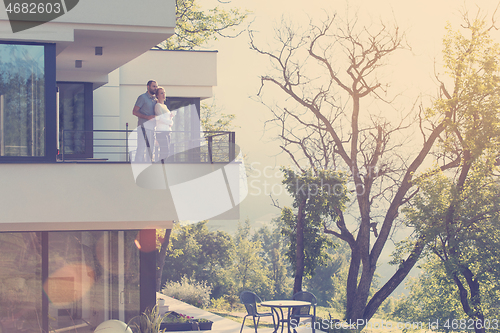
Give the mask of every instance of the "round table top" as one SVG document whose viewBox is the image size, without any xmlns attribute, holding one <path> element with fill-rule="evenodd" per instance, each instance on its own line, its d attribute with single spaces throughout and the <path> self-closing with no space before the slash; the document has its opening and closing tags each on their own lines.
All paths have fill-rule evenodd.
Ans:
<svg viewBox="0 0 500 333">
<path fill-rule="evenodd" d="M 293 300 L 274 300 L 270 301 L 265 301 L 260 303 L 261 306 L 276 307 L 293 307 L 310 306 L 311 304 L 310 302 Z"/>
</svg>

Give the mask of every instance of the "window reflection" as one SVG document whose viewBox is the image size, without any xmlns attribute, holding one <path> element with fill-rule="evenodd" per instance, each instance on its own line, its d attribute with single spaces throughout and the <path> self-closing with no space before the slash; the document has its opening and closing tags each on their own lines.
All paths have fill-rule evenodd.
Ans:
<svg viewBox="0 0 500 333">
<path fill-rule="evenodd" d="M 49 331 L 91 332 L 101 323 L 110 319 L 116 319 L 126 322 L 140 313 L 140 277 L 139 251 L 135 245 L 136 231 L 80 231 L 76 232 L 48 232 L 48 276 L 44 280 L 42 274 L 42 247 L 47 246 L 42 243 L 41 232 L 0 233 L 0 332 L 16 333 L 39 332 L 43 329 L 42 290 L 49 298 L 48 313 Z"/>
<path fill-rule="evenodd" d="M 116 319 L 126 322 L 139 313 L 139 253 L 134 244 L 136 232 L 130 231 L 95 231 L 91 232 L 49 232 L 49 275 L 47 281 L 44 285 L 44 290 L 49 298 L 49 317 L 51 321 L 50 326 L 55 329 L 69 329 L 79 332 L 90 332 L 102 322 L 111 319 Z"/>
<path fill-rule="evenodd" d="M 22 233 L 0 233 L 0 331 L 12 333 L 23 332 L 40 332 L 41 321 L 41 299 L 42 295 L 41 290 L 41 233 L 31 232 L 26 232 Z"/>
<path fill-rule="evenodd" d="M 0 44 L 0 156 L 45 156 L 45 96 L 44 45 L 28 45 Z"/>
</svg>

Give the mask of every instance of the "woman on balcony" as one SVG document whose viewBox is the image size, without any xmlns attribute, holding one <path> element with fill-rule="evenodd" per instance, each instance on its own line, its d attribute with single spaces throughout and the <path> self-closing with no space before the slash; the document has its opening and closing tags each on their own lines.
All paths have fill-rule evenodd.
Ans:
<svg viewBox="0 0 500 333">
<path fill-rule="evenodd" d="M 169 111 L 165 103 L 166 96 L 165 91 L 163 87 L 158 87 L 156 93 L 157 103 L 154 108 L 156 117 L 156 139 L 160 148 L 160 152 L 158 160 L 163 162 L 169 156 L 170 136 L 171 128 L 173 124 L 174 113 Z"/>
</svg>

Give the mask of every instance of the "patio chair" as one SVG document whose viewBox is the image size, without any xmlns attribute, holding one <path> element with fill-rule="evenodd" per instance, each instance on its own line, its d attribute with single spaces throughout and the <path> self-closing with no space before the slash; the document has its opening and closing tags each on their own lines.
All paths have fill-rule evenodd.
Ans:
<svg viewBox="0 0 500 333">
<path fill-rule="evenodd" d="M 240 299 L 247 311 L 247 315 L 245 315 L 240 331 L 240 333 L 242 332 L 246 318 L 252 316 L 254 324 L 255 333 L 257 333 L 257 328 L 259 324 L 260 317 L 266 317 L 271 316 L 273 319 L 273 326 L 274 324 L 274 316 L 270 313 L 259 313 L 257 307 L 257 303 L 261 303 L 262 301 L 259 296 L 252 292 L 248 291 L 245 291 L 240 294 Z M 257 317 L 257 322 L 255 321 Z"/>
<path fill-rule="evenodd" d="M 294 300 L 310 302 L 311 305 L 299 307 L 300 308 L 293 308 L 291 316 L 291 320 L 296 320 L 295 323 L 298 324 L 301 318 L 306 317 L 311 318 L 311 322 L 312 332 L 315 333 L 315 328 L 314 324 L 316 320 L 316 310 L 317 300 L 315 296 L 311 293 L 306 291 L 302 291 L 293 295 L 292 299 Z M 311 314 L 311 307 L 313 308 Z"/>
</svg>

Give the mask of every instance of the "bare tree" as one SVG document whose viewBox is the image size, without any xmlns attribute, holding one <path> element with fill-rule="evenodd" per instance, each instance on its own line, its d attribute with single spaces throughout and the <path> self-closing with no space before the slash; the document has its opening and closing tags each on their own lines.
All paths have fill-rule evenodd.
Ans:
<svg viewBox="0 0 500 333">
<path fill-rule="evenodd" d="M 312 22 L 306 31 L 300 32 L 285 22 L 275 31 L 279 47 L 275 50 L 267 50 L 258 46 L 254 34 L 250 33 L 251 49 L 270 58 L 275 71 L 261 77 L 260 97 L 268 90 L 277 88 L 285 96 L 283 104 L 269 106 L 273 116 L 272 123 L 279 125 L 281 146 L 300 170 L 308 168 L 345 170 L 349 172 L 353 201 L 351 214 L 358 220 L 350 224 L 343 211 L 339 211 L 335 220 L 325 222 L 324 232 L 335 236 L 347 243 L 352 251 L 347 283 L 346 320 L 370 319 L 381 304 L 403 280 L 417 261 L 426 243 L 423 236 L 414 240 L 411 251 L 391 278 L 368 300 L 370 289 L 381 253 L 396 225 L 399 210 L 416 192 L 412 184 L 413 175 L 423 163 L 457 109 L 452 106 L 441 114 L 433 116 L 425 115 L 425 110 L 416 103 L 407 111 L 398 110 L 394 98 L 389 98 L 389 85 L 379 80 L 381 67 L 387 64 L 391 55 L 406 47 L 404 35 L 397 26 L 391 26 L 381 23 L 362 27 L 356 19 L 344 21 L 335 16 L 329 16 L 318 25 Z M 458 165 L 458 159 L 442 165 L 442 170 Z M 415 134 L 420 141 L 415 143 Z"/>
</svg>

